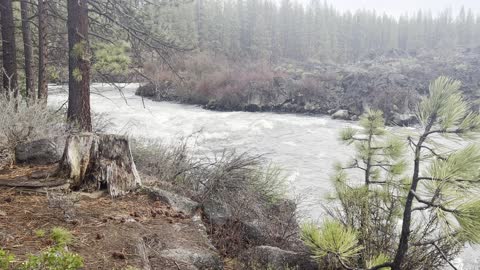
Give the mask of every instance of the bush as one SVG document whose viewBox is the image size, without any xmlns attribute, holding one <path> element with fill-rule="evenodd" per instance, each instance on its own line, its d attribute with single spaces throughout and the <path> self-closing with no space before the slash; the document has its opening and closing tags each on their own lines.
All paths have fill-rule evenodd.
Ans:
<svg viewBox="0 0 480 270">
<path fill-rule="evenodd" d="M 151 86 L 143 86 L 138 89 L 137 94 L 149 97 L 154 97 L 159 98 L 156 94 L 157 91 L 169 92 L 165 95 L 160 95 L 160 98 L 168 100 L 175 99 L 179 101 L 196 104 L 205 105 L 211 101 L 215 101 L 219 102 L 218 109 L 233 110 L 241 110 L 248 101 L 248 97 L 250 90 L 250 84 L 253 82 L 265 82 L 271 85 L 274 77 L 279 75 L 265 61 L 245 62 L 233 61 L 221 56 L 204 53 L 199 53 L 186 56 L 183 59 L 175 59 L 173 67 L 179 73 L 173 73 L 170 67 L 161 64 L 155 65 L 152 63 L 148 64 L 146 70 L 147 76 L 153 80 L 159 87 L 153 87 L 153 83 L 147 84 Z M 177 74 L 181 75 L 183 80 L 176 80 L 173 87 L 169 84 L 163 83 L 174 81 Z M 163 91 L 168 89 L 172 87 L 173 91 Z"/>
<path fill-rule="evenodd" d="M 31 269 L 40 270 L 75 270 L 83 268 L 83 259 L 78 255 L 74 253 L 66 251 L 63 247 L 57 246 L 55 247 L 51 247 L 37 255 L 30 255 L 27 261 L 22 264 L 19 268 L 19 270 L 33 270 Z"/>
<path fill-rule="evenodd" d="M 8 252 L 0 248 L 0 269 L 35 270 L 75 270 L 82 269 L 83 265 L 83 258 L 77 254 L 68 251 L 67 244 L 71 243 L 73 237 L 69 231 L 63 228 L 58 227 L 54 227 L 51 231 L 50 235 L 55 244 L 54 246 L 50 247 L 36 255 L 30 255 L 27 260 L 16 267 L 11 268 L 15 257 Z M 38 230 L 34 233 L 39 237 L 44 237 L 46 232 L 42 230 Z"/>
<path fill-rule="evenodd" d="M 64 114 L 52 110 L 41 103 L 27 104 L 26 100 L 20 98 L 17 100 L 7 100 L 0 96 L 0 106 L 3 110 L 0 116 L 0 147 L 6 148 L 12 150 L 20 143 L 37 139 L 49 137 L 53 137 L 65 134 L 65 119 Z"/>
<path fill-rule="evenodd" d="M 51 233 L 50 235 L 52 240 L 54 241 L 57 246 L 65 246 L 71 243 L 73 238 L 72 234 L 67 230 L 63 228 L 59 227 L 54 227 L 53 229 L 52 227 Z"/>
<path fill-rule="evenodd" d="M 132 148 L 131 150 L 137 169 L 144 174 L 151 175 L 162 181 L 175 183 L 182 185 L 189 177 L 193 177 L 191 173 L 196 167 L 197 163 L 188 149 L 188 145 L 190 138 L 182 139 L 177 143 L 168 145 L 159 140 L 149 139 L 132 139 Z"/>
<path fill-rule="evenodd" d="M 253 156 L 246 153 L 239 154 L 234 151 L 225 150 L 221 152 L 205 154 L 193 153 L 188 146 L 192 144 L 193 138 L 189 137 L 171 146 L 158 141 L 146 140 L 136 140 L 133 144 L 132 151 L 137 167 L 141 173 L 153 176 L 159 180 L 150 183 L 190 197 L 200 203 L 204 203 L 213 201 L 230 209 L 231 214 L 228 223 L 225 227 L 212 224 L 210 231 L 214 238 L 214 242 L 225 254 L 235 254 L 248 247 L 248 244 L 260 244 L 288 247 L 297 236 L 296 209 L 296 203 L 285 199 L 286 183 L 286 178 L 284 174 L 278 167 L 266 164 L 261 156 Z M 252 226 L 261 229 L 261 237 L 252 236 Z"/>
<path fill-rule="evenodd" d="M 15 258 L 14 256 L 7 251 L 4 250 L 0 248 L 0 269 L 9 269 L 9 268 L 11 264 Z"/>
</svg>

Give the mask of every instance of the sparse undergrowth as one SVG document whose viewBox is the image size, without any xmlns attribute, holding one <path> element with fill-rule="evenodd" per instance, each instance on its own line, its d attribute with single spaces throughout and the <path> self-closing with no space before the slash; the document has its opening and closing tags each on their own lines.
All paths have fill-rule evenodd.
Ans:
<svg viewBox="0 0 480 270">
<path fill-rule="evenodd" d="M 73 270 L 82 269 L 83 265 L 83 258 L 77 254 L 68 251 L 68 245 L 72 243 L 73 237 L 69 231 L 60 227 L 54 227 L 51 231 L 48 241 L 52 241 L 53 245 L 41 251 L 37 254 L 32 254 L 28 256 L 28 259 L 23 262 L 16 262 L 13 254 L 0 248 L 0 269 L 6 270 L 10 269 L 15 270 Z M 41 230 L 37 230 L 35 233 L 38 238 L 45 238 L 45 231 Z"/>
<path fill-rule="evenodd" d="M 2 112 L 0 115 L 0 150 L 5 148 L 10 150 L 15 149 L 16 145 L 20 143 L 42 138 L 51 138 L 65 134 L 65 118 L 63 113 L 47 107 L 42 103 L 27 104 L 27 100 L 20 98 L 17 100 L 13 99 L 9 101 L 0 96 L 0 105 Z"/>
<path fill-rule="evenodd" d="M 132 153 L 140 172 L 156 177 L 150 185 L 159 185 L 163 188 L 172 190 L 190 197 L 205 206 L 210 205 L 215 205 L 215 214 L 220 213 L 217 218 L 222 221 L 205 219 L 210 224 L 209 231 L 215 245 L 224 256 L 235 256 L 252 246 L 259 245 L 270 245 L 288 249 L 298 248 L 297 237 L 296 203 L 286 198 L 286 179 L 284 173 L 277 167 L 266 164 L 262 156 L 253 156 L 246 153 L 239 154 L 233 151 L 225 151 L 204 154 L 198 153 L 193 153 L 189 146 L 189 139 L 185 139 L 172 147 L 158 141 L 144 140 L 137 140 L 133 145 Z"/>
</svg>

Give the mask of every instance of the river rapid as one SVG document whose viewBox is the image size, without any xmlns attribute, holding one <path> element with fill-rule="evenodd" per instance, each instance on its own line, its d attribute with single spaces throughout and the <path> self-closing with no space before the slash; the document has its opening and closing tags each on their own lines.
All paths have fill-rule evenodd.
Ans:
<svg viewBox="0 0 480 270">
<path fill-rule="evenodd" d="M 349 126 L 359 128 L 355 122 L 333 120 L 329 117 L 286 114 L 240 112 L 221 112 L 205 110 L 197 106 L 145 100 L 135 95 L 136 84 L 121 85 L 121 90 L 106 84 L 92 84 L 91 109 L 96 113 L 106 114 L 114 124 L 108 131 L 137 137 L 158 138 L 165 142 L 175 143 L 178 139 L 196 133 L 196 143 L 197 151 L 219 151 L 225 148 L 234 148 L 240 151 L 247 151 L 253 154 L 261 154 L 286 171 L 289 182 L 289 195 L 293 198 L 299 198 L 301 215 L 314 220 L 321 220 L 323 212 L 320 204 L 332 189 L 330 180 L 335 162 L 346 162 L 353 156 L 352 148 L 341 144 L 338 139 L 341 129 Z M 480 269 L 480 249 L 468 248 L 457 263 L 459 269 Z M 50 86 L 49 105 L 59 108 L 67 99 L 67 86 Z M 395 128 L 395 133 L 407 133 L 412 130 Z"/>
</svg>

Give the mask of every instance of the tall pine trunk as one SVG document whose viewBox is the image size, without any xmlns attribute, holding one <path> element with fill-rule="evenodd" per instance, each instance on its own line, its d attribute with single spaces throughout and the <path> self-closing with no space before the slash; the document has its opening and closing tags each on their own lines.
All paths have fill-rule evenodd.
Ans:
<svg viewBox="0 0 480 270">
<path fill-rule="evenodd" d="M 26 95 L 29 100 L 35 100 L 36 96 L 34 87 L 33 78 L 32 55 L 33 55 L 32 42 L 31 31 L 29 19 L 29 5 L 28 0 L 21 0 L 21 8 L 22 28 L 22 32 L 24 48 L 24 60 L 25 68 L 26 90 Z"/>
<path fill-rule="evenodd" d="M 204 29 L 204 4 L 203 0 L 196 0 L 195 6 L 195 10 L 197 31 L 197 38 L 198 46 L 200 49 L 204 49 L 204 40 L 205 36 Z"/>
<path fill-rule="evenodd" d="M 47 15 L 46 0 L 38 0 L 38 46 L 39 67 L 38 74 L 38 98 L 46 100 L 48 96 L 48 84 L 47 75 L 48 77 L 47 68 L 47 57 L 48 59 L 47 50 L 47 23 Z"/>
<path fill-rule="evenodd" d="M 92 131 L 90 109 L 90 90 L 89 86 L 90 80 L 90 66 L 88 36 L 88 11 L 87 4 L 88 0 L 68 0 L 68 22 L 67 20 L 68 28 L 69 60 L 69 89 L 68 112 L 67 116 L 71 127 L 75 127 L 83 131 Z"/>
<path fill-rule="evenodd" d="M 14 19 L 13 17 L 12 0 L 1 0 L 0 3 L 1 23 L 3 58 L 3 70 L 2 74 L 3 78 L 3 90 L 9 99 L 13 91 L 14 98 L 18 96 L 17 70 L 16 59 L 15 31 Z"/>
</svg>

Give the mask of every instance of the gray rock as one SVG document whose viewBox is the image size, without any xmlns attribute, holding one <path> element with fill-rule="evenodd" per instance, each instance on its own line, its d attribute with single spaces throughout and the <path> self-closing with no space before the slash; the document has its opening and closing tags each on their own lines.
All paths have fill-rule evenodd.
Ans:
<svg viewBox="0 0 480 270">
<path fill-rule="evenodd" d="M 417 124 L 418 124 L 418 120 L 416 116 L 413 114 L 406 114 L 394 113 L 391 120 L 391 123 L 395 125 L 402 126 L 411 126 Z"/>
<path fill-rule="evenodd" d="M 14 158 L 13 155 L 9 149 L 1 149 L 0 147 L 0 171 L 8 168 L 12 166 L 14 162 L 13 161 Z"/>
<path fill-rule="evenodd" d="M 352 115 L 350 118 L 350 120 L 354 121 L 358 121 L 359 120 L 359 116 L 355 115 Z"/>
<path fill-rule="evenodd" d="M 243 225 L 245 236 L 248 240 L 250 242 L 259 245 L 266 244 L 266 243 L 270 237 L 269 231 L 267 228 L 266 224 L 265 224 L 261 221 L 257 219 L 253 219 L 255 220 L 247 221 L 241 221 L 242 225 Z"/>
<path fill-rule="evenodd" d="M 53 164 L 58 162 L 61 160 L 64 150 L 66 141 L 66 137 L 58 137 L 51 139 L 42 139 L 17 145 L 15 152 L 16 159 L 18 163 L 24 163 L 42 165 Z"/>
<path fill-rule="evenodd" d="M 349 112 L 346 110 L 339 110 L 332 114 L 332 119 L 346 120 L 350 120 Z"/>
<path fill-rule="evenodd" d="M 245 106 L 244 109 L 245 111 L 250 112 L 257 112 L 261 110 L 260 106 L 259 106 L 255 104 L 249 104 Z"/>
<path fill-rule="evenodd" d="M 198 203 L 186 197 L 181 196 L 167 191 L 156 188 L 147 188 L 148 192 L 153 199 L 161 201 L 171 206 L 174 210 L 178 212 L 182 212 L 187 215 L 192 216 L 196 211 L 199 207 Z"/>
<path fill-rule="evenodd" d="M 309 256 L 305 254 L 298 253 L 290 251 L 283 250 L 277 247 L 267 246 L 258 246 L 250 249 L 245 252 L 240 256 L 242 260 L 246 264 L 247 268 L 262 267 L 271 267 L 268 269 L 273 269 L 284 270 L 294 268 L 294 269 L 311 270 L 315 270 L 319 269 L 318 264 Z"/>
<path fill-rule="evenodd" d="M 232 217 L 232 212 L 230 208 L 226 203 L 215 200 L 207 200 L 207 201 L 203 203 L 203 208 L 204 214 L 207 219 L 212 225 L 219 226 L 225 225 Z"/>
<path fill-rule="evenodd" d="M 212 252 L 200 252 L 187 249 L 183 248 L 178 248 L 174 249 L 167 249 L 159 252 L 159 256 L 189 265 L 189 269 L 197 269 L 201 270 L 206 269 L 213 269 L 217 270 L 223 269 L 223 265 L 218 255 Z"/>
</svg>

